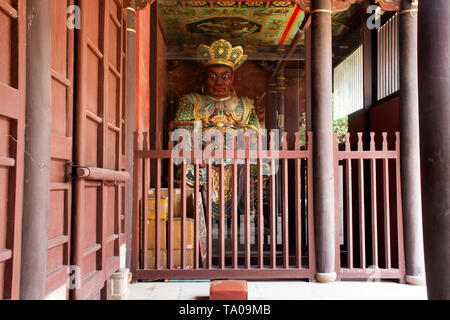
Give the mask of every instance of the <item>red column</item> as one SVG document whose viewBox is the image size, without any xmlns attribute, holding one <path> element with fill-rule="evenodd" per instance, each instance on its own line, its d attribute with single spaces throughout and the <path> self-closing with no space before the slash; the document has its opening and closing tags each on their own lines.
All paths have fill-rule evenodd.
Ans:
<svg viewBox="0 0 450 320">
<path fill-rule="evenodd" d="M 401 170 L 402 192 L 402 202 L 404 221 L 406 272 L 406 282 L 413 285 L 425 285 L 425 278 L 421 208 L 422 208 L 420 182 L 420 164 L 418 96 L 417 45 L 417 11 L 417 7 L 411 5 L 411 0 L 402 0 L 401 4 L 399 37 L 400 97 L 400 120 L 401 142 Z"/>
<path fill-rule="evenodd" d="M 136 75 L 135 73 L 136 81 L 136 130 L 141 131 L 148 131 L 150 122 L 149 116 L 150 104 L 150 76 L 149 72 L 150 68 L 150 5 L 148 5 L 143 9 L 137 11 L 136 16 Z"/>
<path fill-rule="evenodd" d="M 131 173 L 134 169 L 133 161 L 134 143 L 134 133 L 136 130 L 136 68 L 136 12 L 134 8 L 135 1 L 133 0 L 127 10 L 127 47 L 126 68 L 127 72 L 126 79 L 126 104 L 125 108 L 126 116 L 126 138 L 127 172 Z M 126 224 L 127 242 L 126 265 L 129 268 L 131 264 L 132 230 L 133 191 L 133 182 L 131 178 L 126 184 Z"/>
<path fill-rule="evenodd" d="M 50 178 L 51 156 L 50 152 L 51 138 L 51 13 L 51 0 L 28 0 L 27 5 L 27 77 L 25 146 L 26 154 L 25 159 L 23 207 L 22 242 L 21 288 L 20 299 L 25 300 L 42 300 L 45 296 L 45 287 L 47 267 L 48 233 L 48 224 L 50 205 Z"/>
<path fill-rule="evenodd" d="M 418 61 L 419 65 L 419 109 L 422 174 L 422 200 L 425 259 L 428 297 L 430 299 L 450 299 L 450 186 L 450 127 L 449 123 L 450 115 L 450 73 L 449 60 L 450 38 L 450 0 L 434 0 L 432 1 L 419 1 L 418 27 L 419 41 Z"/>
<path fill-rule="evenodd" d="M 316 251 L 316 267 L 317 271 L 316 278 L 319 282 L 332 282 L 336 280 L 335 265 L 335 244 L 334 167 L 332 121 L 332 40 L 331 17 L 331 0 L 313 0 L 311 10 L 312 17 L 311 24 L 311 69 L 312 75 L 311 88 L 312 110 L 312 129 L 314 136 L 313 164 L 314 170 L 314 215 Z"/>
</svg>

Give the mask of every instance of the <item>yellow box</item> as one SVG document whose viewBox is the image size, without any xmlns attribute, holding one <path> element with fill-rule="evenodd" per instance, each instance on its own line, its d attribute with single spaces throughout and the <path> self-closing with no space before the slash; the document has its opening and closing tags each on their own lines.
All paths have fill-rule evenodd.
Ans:
<svg viewBox="0 0 450 320">
<path fill-rule="evenodd" d="M 194 245 L 195 225 L 195 220 L 188 218 L 186 220 L 185 229 L 186 249 L 188 250 L 193 249 Z M 173 250 L 179 250 L 183 247 L 181 246 L 182 240 L 181 236 L 182 219 L 180 218 L 173 218 Z M 168 249 L 168 219 L 161 219 L 160 222 L 160 249 Z M 148 235 L 147 244 L 148 245 L 147 249 L 155 249 L 156 229 L 155 220 L 147 220 Z"/>
<path fill-rule="evenodd" d="M 173 234 L 174 232 L 173 241 L 173 249 L 178 250 L 182 249 L 181 242 L 182 244 L 181 233 L 182 219 L 180 218 L 175 218 L 173 221 Z M 194 243 L 194 237 L 195 231 L 194 226 L 195 224 L 193 219 L 186 219 L 185 229 L 186 249 L 193 249 Z"/>
<path fill-rule="evenodd" d="M 147 252 L 147 265 L 148 269 L 155 269 L 156 265 L 156 250 L 151 250 L 150 248 Z M 163 268 L 167 268 L 167 250 L 163 249 L 161 249 L 160 252 L 160 267 Z"/>
<path fill-rule="evenodd" d="M 147 220 L 148 235 L 147 242 L 147 249 L 156 249 L 155 238 L 156 240 L 156 226 L 155 221 L 157 220 L 152 219 L 154 220 Z M 166 249 L 167 247 L 166 243 L 167 235 L 167 219 L 164 219 L 160 220 L 160 249 Z"/>
<path fill-rule="evenodd" d="M 176 268 L 182 268 L 182 254 L 181 250 L 173 250 L 173 266 Z M 189 267 L 194 265 L 194 250 L 192 249 L 187 249 L 189 250 L 185 250 L 186 267 Z"/>
<path fill-rule="evenodd" d="M 149 249 L 147 252 L 147 269 L 155 269 L 156 265 L 156 250 Z M 182 256 L 181 250 L 173 250 L 173 268 L 182 268 L 182 259 L 181 254 Z M 164 249 L 160 249 L 160 269 L 168 269 L 168 251 Z M 190 249 L 185 251 L 186 263 L 186 267 L 190 267 L 194 265 L 194 250 Z"/>
<path fill-rule="evenodd" d="M 167 197 L 161 196 L 160 201 L 160 218 L 165 220 L 168 216 L 168 199 Z M 149 197 L 148 202 L 148 219 L 155 219 L 156 214 L 155 211 L 155 205 L 156 201 L 155 197 Z"/>
<path fill-rule="evenodd" d="M 174 188 L 174 197 L 173 201 L 174 209 L 174 217 L 182 217 L 182 203 L 181 188 Z M 186 198 L 187 218 L 194 218 L 194 203 L 193 199 L 194 189 L 192 188 L 186 188 Z M 161 198 L 169 198 L 169 193 L 168 188 L 161 188 L 160 190 Z M 149 198 L 153 198 L 154 200 L 156 194 L 154 189 L 150 189 L 148 193 Z"/>
</svg>

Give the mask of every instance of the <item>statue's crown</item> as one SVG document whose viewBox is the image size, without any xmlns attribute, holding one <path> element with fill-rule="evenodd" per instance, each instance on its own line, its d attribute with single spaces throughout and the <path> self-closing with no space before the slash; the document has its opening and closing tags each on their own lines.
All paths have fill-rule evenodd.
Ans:
<svg viewBox="0 0 450 320">
<path fill-rule="evenodd" d="M 231 67 L 233 71 L 239 68 L 246 60 L 248 56 L 244 54 L 243 48 L 239 46 L 233 48 L 230 42 L 223 39 L 221 39 L 212 43 L 210 47 L 202 44 L 199 46 L 197 52 L 199 59 L 204 61 L 204 66 L 205 68 L 212 65 L 223 65 Z"/>
</svg>

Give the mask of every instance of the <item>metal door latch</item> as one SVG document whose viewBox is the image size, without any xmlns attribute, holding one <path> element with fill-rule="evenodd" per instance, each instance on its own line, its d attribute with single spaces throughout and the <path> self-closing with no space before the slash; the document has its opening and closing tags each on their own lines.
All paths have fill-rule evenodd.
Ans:
<svg viewBox="0 0 450 320">
<path fill-rule="evenodd" d="M 66 183 L 72 181 L 76 179 L 84 178 L 90 175 L 90 171 L 89 167 L 76 165 L 72 162 L 70 161 L 66 161 L 65 168 L 65 181 Z M 88 172 L 87 176 L 85 174 L 82 176 L 79 175 L 79 171 L 80 169 L 84 172 Z"/>
</svg>

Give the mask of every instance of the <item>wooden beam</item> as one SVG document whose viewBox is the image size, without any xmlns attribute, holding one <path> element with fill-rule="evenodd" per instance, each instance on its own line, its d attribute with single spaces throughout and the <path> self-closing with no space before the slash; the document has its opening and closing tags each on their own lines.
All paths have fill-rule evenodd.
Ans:
<svg viewBox="0 0 450 320">
<path fill-rule="evenodd" d="M 275 69 L 272 74 L 271 78 L 274 79 L 276 76 L 279 70 L 284 69 L 287 60 L 291 59 L 290 58 L 294 53 L 302 36 L 307 28 L 308 28 L 311 22 L 311 15 L 308 11 L 308 13 L 306 13 L 305 17 L 299 29 L 296 34 L 290 47 L 289 50 L 286 55 L 283 59 L 279 61 Z"/>
</svg>

